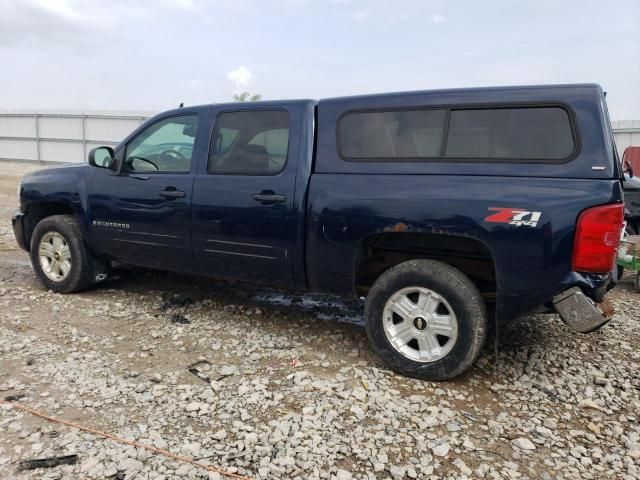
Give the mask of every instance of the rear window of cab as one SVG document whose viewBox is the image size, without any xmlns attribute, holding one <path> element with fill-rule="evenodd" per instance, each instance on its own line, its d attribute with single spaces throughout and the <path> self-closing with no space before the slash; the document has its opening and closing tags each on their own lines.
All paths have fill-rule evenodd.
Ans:
<svg viewBox="0 0 640 480">
<path fill-rule="evenodd" d="M 564 106 L 520 106 L 514 107 L 423 109 L 347 112 L 338 121 L 337 135 L 338 151 L 344 160 L 351 161 L 470 160 L 528 162 L 561 162 L 569 160 L 577 150 L 577 140 L 571 116 Z"/>
</svg>

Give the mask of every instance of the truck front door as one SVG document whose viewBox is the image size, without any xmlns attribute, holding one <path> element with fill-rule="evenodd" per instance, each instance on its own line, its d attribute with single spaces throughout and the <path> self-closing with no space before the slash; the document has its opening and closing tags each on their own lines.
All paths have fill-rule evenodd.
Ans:
<svg viewBox="0 0 640 480">
<path fill-rule="evenodd" d="M 192 207 L 194 263 L 204 274 L 253 282 L 289 287 L 294 285 L 293 256 L 300 219 L 294 200 L 297 160 L 295 154 L 299 121 L 295 122 L 296 115 L 288 110 L 238 105 L 237 109 L 216 110 L 208 161 L 204 163 L 195 180 Z"/>
<path fill-rule="evenodd" d="M 141 130 L 118 151 L 122 164 L 118 173 L 103 169 L 97 169 L 88 197 L 89 227 L 92 243 L 101 251 L 122 262 L 166 270 L 188 271 L 192 268 L 191 233 L 191 198 L 195 164 L 198 156 L 205 154 L 195 139 L 207 131 L 202 111 L 186 111 L 178 114 L 174 113 L 158 119 Z"/>
</svg>

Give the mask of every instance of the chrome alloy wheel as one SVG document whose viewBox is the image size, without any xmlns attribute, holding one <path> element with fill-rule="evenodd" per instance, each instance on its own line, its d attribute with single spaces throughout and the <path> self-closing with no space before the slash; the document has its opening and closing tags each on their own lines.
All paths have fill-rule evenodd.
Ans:
<svg viewBox="0 0 640 480">
<path fill-rule="evenodd" d="M 458 331 L 458 325 L 456 315 L 447 301 L 439 294 L 426 288 L 416 286 L 401 289 L 391 296 L 385 305 L 383 313 L 383 325 L 386 336 L 393 348 L 407 358 L 419 362 L 431 362 L 441 359 L 451 351 L 456 342 Z"/>
<path fill-rule="evenodd" d="M 38 250 L 40 265 L 46 276 L 51 280 L 57 282 L 61 282 L 68 276 L 71 269 L 71 253 L 66 240 L 59 232 L 51 231 L 44 234 L 39 245 Z"/>
</svg>

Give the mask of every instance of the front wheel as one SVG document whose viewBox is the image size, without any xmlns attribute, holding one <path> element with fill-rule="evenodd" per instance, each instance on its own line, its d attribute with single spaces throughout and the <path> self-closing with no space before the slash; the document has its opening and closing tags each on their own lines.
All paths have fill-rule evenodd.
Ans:
<svg viewBox="0 0 640 480">
<path fill-rule="evenodd" d="M 374 352 L 393 370 L 411 377 L 436 381 L 450 379 L 466 371 L 477 359 L 485 342 L 487 326 L 487 310 L 480 293 L 468 277 L 458 270 L 442 262 L 430 260 L 412 260 L 400 264 L 383 273 L 375 282 L 368 295 L 365 307 L 366 329 L 370 344 Z"/>
<path fill-rule="evenodd" d="M 32 265 L 40 281 L 46 288 L 58 293 L 73 293 L 84 289 L 91 285 L 89 255 L 83 242 L 80 230 L 73 216 L 67 215 L 54 215 L 41 220 L 36 226 L 31 238 L 30 255 Z"/>
</svg>

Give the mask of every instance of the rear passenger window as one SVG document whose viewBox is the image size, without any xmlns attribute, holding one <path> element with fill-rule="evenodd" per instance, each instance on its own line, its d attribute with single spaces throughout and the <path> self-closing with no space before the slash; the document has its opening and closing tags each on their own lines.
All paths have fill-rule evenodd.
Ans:
<svg viewBox="0 0 640 480">
<path fill-rule="evenodd" d="M 451 110 L 445 156 L 451 158 L 503 159 L 523 160 L 563 160 L 570 156 L 575 147 L 574 139 L 568 114 L 562 107 L 536 107 L 534 108 L 511 108 L 456 110 Z"/>
<path fill-rule="evenodd" d="M 253 111 L 230 112 L 219 115 L 216 122 L 212 141 L 213 145 L 209 162 L 209 172 L 220 174 L 253 175 L 273 175 L 282 171 L 286 163 L 288 151 L 289 131 L 289 120 L 288 113 L 281 111 L 271 111 L 257 110 Z"/>
<path fill-rule="evenodd" d="M 440 156 L 446 110 L 421 110 L 419 111 L 396 111 L 351 113 L 346 115 L 340 120 L 338 129 L 340 150 L 343 157 L 353 159 L 391 159 L 414 158 L 432 158 Z"/>
</svg>

